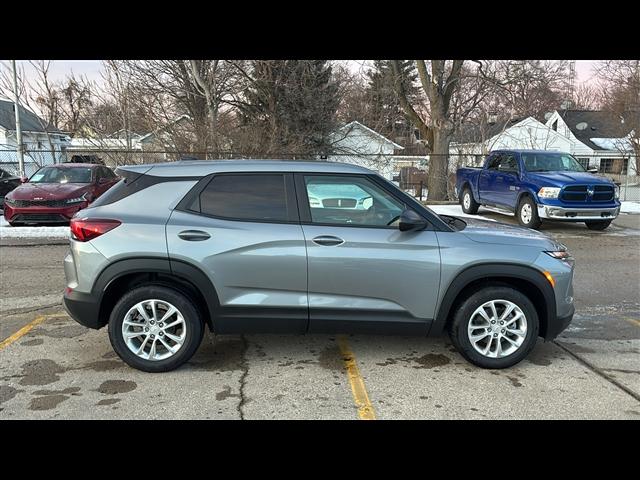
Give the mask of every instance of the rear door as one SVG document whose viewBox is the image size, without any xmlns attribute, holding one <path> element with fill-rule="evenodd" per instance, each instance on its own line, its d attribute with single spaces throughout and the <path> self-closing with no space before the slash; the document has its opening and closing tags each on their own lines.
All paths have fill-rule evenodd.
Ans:
<svg viewBox="0 0 640 480">
<path fill-rule="evenodd" d="M 499 204 L 499 195 L 496 190 L 496 173 L 501 157 L 501 153 L 495 153 L 488 156 L 485 166 L 479 174 L 478 185 L 478 193 L 482 203 L 495 204 Z"/>
<path fill-rule="evenodd" d="M 220 307 L 214 320 L 214 329 L 219 333 L 260 332 L 305 332 L 308 324 L 307 262 L 304 238 L 299 221 L 292 174 L 282 173 L 227 173 L 214 175 L 202 180 L 178 206 L 171 215 L 166 228 L 168 250 L 171 262 L 184 261 L 201 269 L 210 279 L 216 290 Z"/>
<path fill-rule="evenodd" d="M 515 154 L 511 153 L 503 153 L 500 157 L 495 178 L 495 188 L 497 203 L 514 209 L 519 190 L 519 169 L 517 160 Z"/>
<path fill-rule="evenodd" d="M 426 334 L 434 314 L 440 279 L 440 258 L 436 234 L 432 229 L 416 232 L 399 232 L 397 219 L 406 206 L 400 197 L 395 195 L 379 181 L 367 175 L 327 174 L 302 174 L 296 174 L 296 186 L 308 256 L 309 311 L 310 316 L 309 331 L 316 332 L 391 330 L 400 332 Z"/>
</svg>

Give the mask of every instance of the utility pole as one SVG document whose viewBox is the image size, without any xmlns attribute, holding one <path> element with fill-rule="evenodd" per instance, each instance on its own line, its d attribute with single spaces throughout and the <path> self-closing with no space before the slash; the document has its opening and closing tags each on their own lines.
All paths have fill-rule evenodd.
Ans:
<svg viewBox="0 0 640 480">
<path fill-rule="evenodd" d="M 14 98 L 15 96 L 14 104 L 16 129 L 17 149 L 19 164 L 19 177 L 25 177 L 24 165 L 24 161 L 22 139 L 22 135 L 20 123 L 19 102 L 19 97 L 17 85 L 16 62 L 12 59 L 13 78 Z"/>
</svg>

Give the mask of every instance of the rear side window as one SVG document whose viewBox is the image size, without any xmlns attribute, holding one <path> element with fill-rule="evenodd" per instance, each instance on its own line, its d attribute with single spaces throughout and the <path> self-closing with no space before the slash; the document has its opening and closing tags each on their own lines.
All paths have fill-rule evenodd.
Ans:
<svg viewBox="0 0 640 480">
<path fill-rule="evenodd" d="M 282 221 L 288 221 L 287 200 L 285 178 L 282 174 L 225 174 L 216 175 L 200 194 L 199 199 L 199 210 L 202 214 L 237 220 Z M 191 209 L 197 209 L 197 200 Z"/>
</svg>

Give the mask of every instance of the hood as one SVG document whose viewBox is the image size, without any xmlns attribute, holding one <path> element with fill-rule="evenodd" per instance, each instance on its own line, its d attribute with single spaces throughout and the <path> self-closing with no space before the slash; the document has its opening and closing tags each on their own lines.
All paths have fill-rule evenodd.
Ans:
<svg viewBox="0 0 640 480">
<path fill-rule="evenodd" d="M 584 172 L 558 172 L 527 172 L 527 178 L 533 181 L 540 186 L 561 187 L 565 186 L 570 183 L 583 184 L 592 184 L 596 185 L 600 184 L 613 185 L 613 182 L 607 178 Z"/>
<path fill-rule="evenodd" d="M 15 200 L 33 200 L 40 197 L 44 200 L 61 200 L 80 196 L 91 189 L 91 184 L 65 183 L 66 184 L 56 183 L 26 183 L 19 186 L 7 195 L 8 198 Z"/>
<path fill-rule="evenodd" d="M 460 232 L 475 242 L 484 243 L 537 247 L 543 250 L 555 250 L 562 249 L 562 246 L 551 237 L 541 232 L 528 228 L 515 225 L 511 225 L 502 223 L 464 217 L 462 220 L 467 224 L 466 228 Z"/>
</svg>

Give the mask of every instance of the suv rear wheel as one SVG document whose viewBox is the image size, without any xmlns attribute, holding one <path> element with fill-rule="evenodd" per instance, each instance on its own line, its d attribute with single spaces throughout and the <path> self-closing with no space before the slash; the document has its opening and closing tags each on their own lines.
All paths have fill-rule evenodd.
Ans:
<svg viewBox="0 0 640 480">
<path fill-rule="evenodd" d="M 165 372 L 177 368 L 190 359 L 196 351 L 202 340 L 204 330 L 202 316 L 191 299 L 180 292 L 164 286 L 154 285 L 146 285 L 137 288 L 126 294 L 118 301 L 111 313 L 108 328 L 109 335 L 112 346 L 121 359 L 134 368 L 148 372 Z"/>
<path fill-rule="evenodd" d="M 535 345 L 538 336 L 539 322 L 536 310 L 530 299 L 517 290 L 509 287 L 493 286 L 484 288 L 474 293 L 459 306 L 449 327 L 449 334 L 454 345 L 461 355 L 476 366 L 483 368 L 498 369 L 511 367 L 525 358 Z"/>
</svg>

